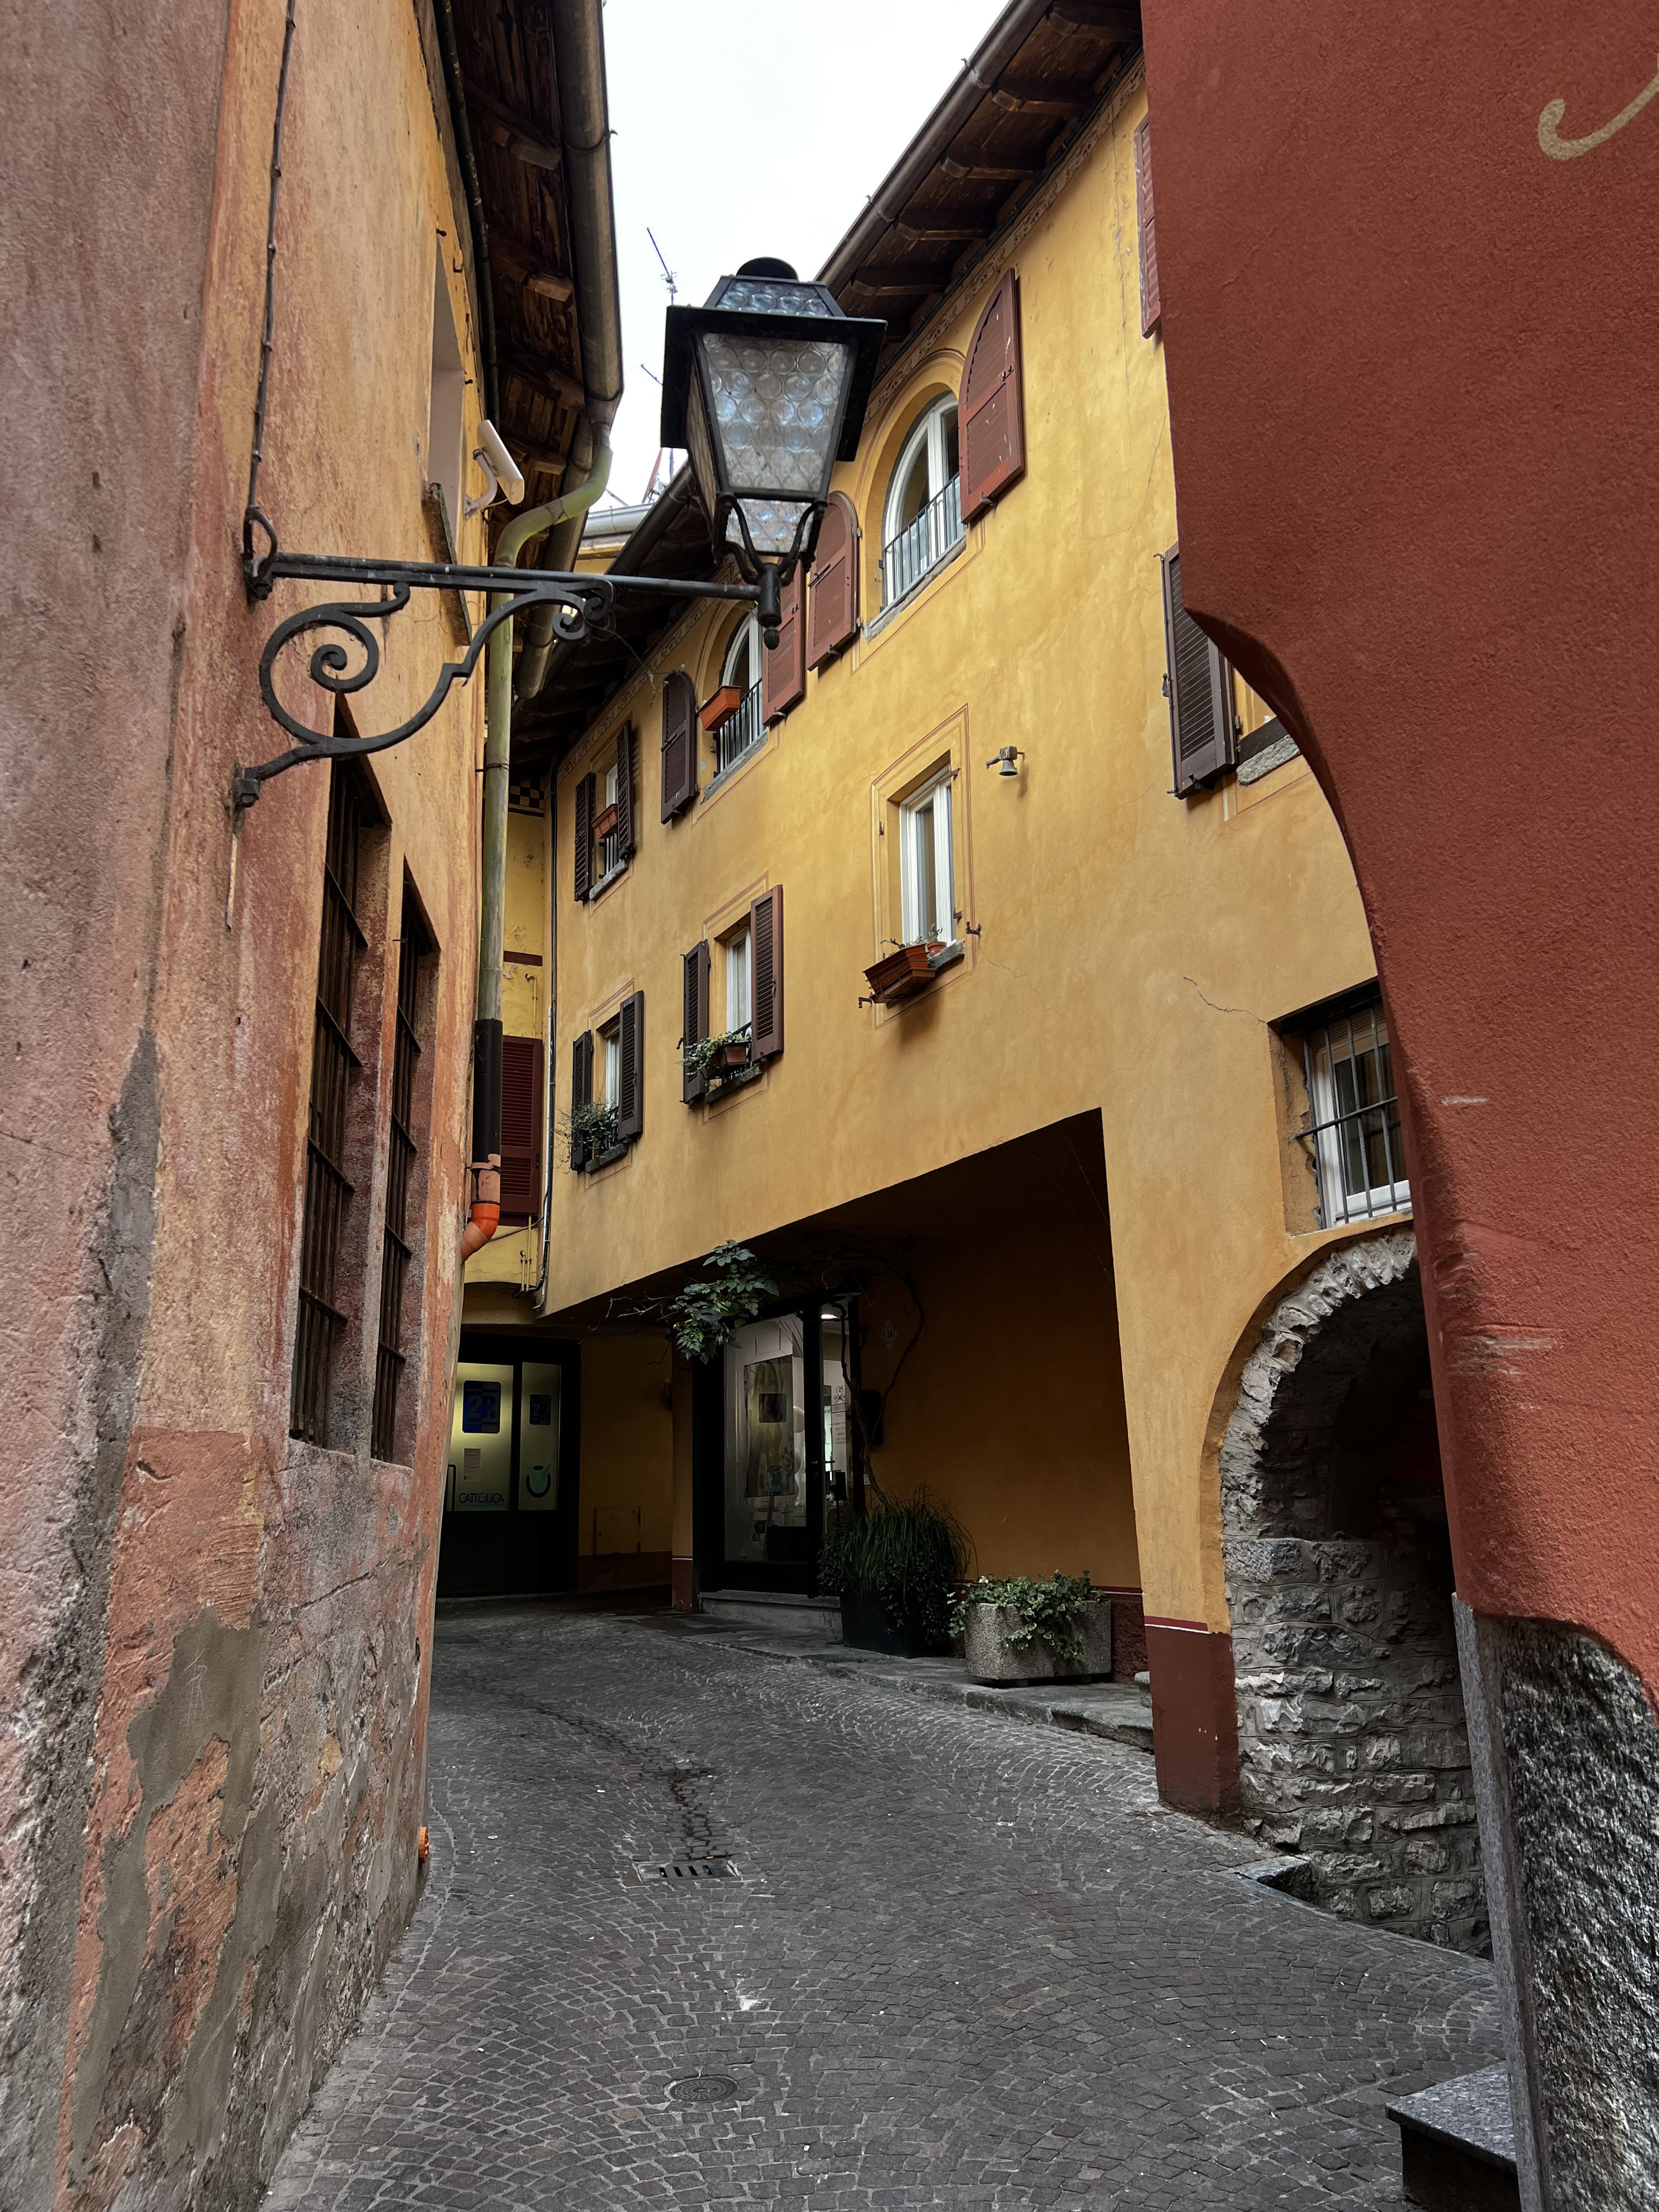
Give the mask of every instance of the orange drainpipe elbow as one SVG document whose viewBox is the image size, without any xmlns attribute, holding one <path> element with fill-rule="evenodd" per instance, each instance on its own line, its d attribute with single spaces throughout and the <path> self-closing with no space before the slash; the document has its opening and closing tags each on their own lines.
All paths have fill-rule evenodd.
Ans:
<svg viewBox="0 0 1659 2212">
<path fill-rule="evenodd" d="M 463 1237 L 461 1249 L 463 1264 L 493 1238 L 498 1228 L 500 1218 L 500 1181 L 499 1163 L 492 1161 L 489 1165 L 478 1169 L 477 1175 L 477 1194 Z"/>
</svg>

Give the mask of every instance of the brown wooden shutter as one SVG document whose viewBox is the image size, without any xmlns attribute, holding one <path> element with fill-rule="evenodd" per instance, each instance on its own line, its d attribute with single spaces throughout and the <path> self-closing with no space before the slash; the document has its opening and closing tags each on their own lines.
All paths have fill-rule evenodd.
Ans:
<svg viewBox="0 0 1659 2212">
<path fill-rule="evenodd" d="M 577 782 L 574 814 L 574 894 L 577 902 L 586 902 L 592 886 L 592 872 L 595 778 L 591 773 Z"/>
<path fill-rule="evenodd" d="M 680 815 L 696 795 L 696 692 L 690 677 L 678 671 L 667 678 L 662 693 L 661 787 L 661 819 L 665 823 Z"/>
<path fill-rule="evenodd" d="M 763 721 L 769 726 L 783 717 L 805 696 L 805 625 L 802 619 L 803 573 L 798 568 L 781 591 L 781 615 L 777 647 L 763 650 L 762 702 Z"/>
<path fill-rule="evenodd" d="M 750 935 L 751 971 L 751 1057 L 756 1064 L 781 1054 L 784 1042 L 783 981 L 783 896 L 781 884 L 751 902 Z"/>
<path fill-rule="evenodd" d="M 619 1014 L 618 1124 L 617 1140 L 623 1143 L 637 1139 L 642 1134 L 644 1073 L 644 994 L 639 991 L 623 1001 Z"/>
<path fill-rule="evenodd" d="M 543 1044 L 535 1040 L 506 1036 L 502 1041 L 501 1211 L 502 1220 L 530 1221 L 540 1215 L 543 1112 Z"/>
<path fill-rule="evenodd" d="M 1143 336 L 1150 336 L 1161 323 L 1161 300 L 1157 256 L 1152 180 L 1150 155 L 1150 118 L 1145 118 L 1133 133 L 1135 170 Z"/>
<path fill-rule="evenodd" d="M 1020 328 L 1017 275 L 1012 267 L 1005 273 L 982 313 L 967 351 L 959 409 L 963 520 L 966 523 L 979 515 L 1024 475 L 1025 468 Z"/>
<path fill-rule="evenodd" d="M 682 1051 L 708 1036 L 710 956 L 709 944 L 704 939 L 683 956 L 683 1021 Z M 706 1095 L 707 1079 L 695 1068 L 683 1066 L 683 1101 L 690 1105 L 697 1103 Z"/>
<path fill-rule="evenodd" d="M 833 493 L 822 524 L 811 576 L 807 653 L 808 665 L 817 671 L 850 643 L 858 631 L 859 533 L 854 512 L 844 495 Z"/>
<path fill-rule="evenodd" d="M 1185 795 L 1234 765 L 1237 755 L 1230 667 L 1216 647 L 1186 611 L 1182 595 L 1179 550 L 1173 548 L 1162 560 L 1167 666 L 1165 681 L 1170 703 L 1176 795 Z"/>
<path fill-rule="evenodd" d="M 634 787 L 637 747 L 632 720 L 624 722 L 617 739 L 617 850 L 619 860 L 627 861 L 636 849 L 635 817 Z"/>
<path fill-rule="evenodd" d="M 593 1058 L 593 1039 L 592 1031 L 585 1031 L 573 1040 L 572 1051 L 571 1111 L 592 1103 L 592 1085 Z M 588 1146 L 573 1136 L 570 1149 L 570 1164 L 573 1169 L 582 1169 L 588 1158 Z"/>
</svg>

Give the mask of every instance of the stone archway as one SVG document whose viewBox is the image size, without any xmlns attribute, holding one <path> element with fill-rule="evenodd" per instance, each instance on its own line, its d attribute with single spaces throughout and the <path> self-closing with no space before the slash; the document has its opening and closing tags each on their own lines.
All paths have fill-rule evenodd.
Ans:
<svg viewBox="0 0 1659 2212">
<path fill-rule="evenodd" d="M 1414 1236 L 1405 1229 L 1335 1249 L 1274 1308 L 1246 1365 L 1219 1453 L 1224 1555 L 1232 1621 L 1243 1821 L 1265 1844 L 1308 1856 L 1313 1901 L 1346 1916 L 1473 1952 L 1489 1948 L 1474 1787 L 1451 1607 L 1452 1577 Z"/>
</svg>

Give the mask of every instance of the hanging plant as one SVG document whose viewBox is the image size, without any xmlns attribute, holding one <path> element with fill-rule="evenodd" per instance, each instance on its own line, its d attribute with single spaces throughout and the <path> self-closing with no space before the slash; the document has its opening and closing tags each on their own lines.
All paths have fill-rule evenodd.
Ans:
<svg viewBox="0 0 1659 2212">
<path fill-rule="evenodd" d="M 749 1064 L 750 1029 L 747 1024 L 725 1033 L 693 1041 L 685 1046 L 682 1054 L 682 1064 L 704 1081 Z"/>
<path fill-rule="evenodd" d="M 620 1118 L 618 1107 L 601 1101 L 577 1105 L 558 1118 L 558 1132 L 565 1145 L 568 1164 L 575 1170 L 586 1159 L 599 1156 L 615 1148 L 619 1141 Z"/>
<path fill-rule="evenodd" d="M 759 1272 L 753 1252 L 728 1240 L 715 1249 L 702 1263 L 705 1274 L 687 1283 L 668 1306 L 667 1316 L 673 1343 L 684 1358 L 707 1364 L 719 1354 L 742 1323 L 756 1319 L 763 1299 L 776 1295 L 776 1285 Z"/>
</svg>

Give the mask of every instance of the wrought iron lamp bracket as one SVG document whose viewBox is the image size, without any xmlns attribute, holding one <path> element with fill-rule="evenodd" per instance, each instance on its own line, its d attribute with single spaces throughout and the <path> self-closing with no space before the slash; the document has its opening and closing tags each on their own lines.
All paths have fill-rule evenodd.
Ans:
<svg viewBox="0 0 1659 2212">
<path fill-rule="evenodd" d="M 271 718 L 296 742 L 289 750 L 261 765 L 234 769 L 231 798 L 234 810 L 254 805 L 265 781 L 302 762 L 367 756 L 401 744 L 432 720 L 455 684 L 471 679 L 493 633 L 503 623 L 540 605 L 554 608 L 554 641 L 574 643 L 612 631 L 616 592 L 628 588 L 660 596 L 761 601 L 763 586 L 495 567 L 292 554 L 280 550 L 267 519 L 252 510 L 245 527 L 244 571 L 250 599 L 264 599 L 280 579 L 296 579 L 380 591 L 379 599 L 330 600 L 289 616 L 273 630 L 259 661 L 259 689 Z M 280 701 L 275 687 L 275 665 L 285 645 L 310 631 L 332 631 L 342 635 L 362 656 L 358 667 L 339 637 L 316 644 L 310 656 L 309 674 L 319 689 L 337 699 L 365 692 L 380 672 L 381 647 L 369 624 L 394 617 L 408 607 L 414 591 L 484 593 L 492 602 L 462 659 L 445 661 L 424 703 L 397 726 L 368 737 L 316 731 L 295 717 Z M 252 549 L 252 525 L 256 520 L 270 534 L 270 550 L 261 556 Z"/>
</svg>

